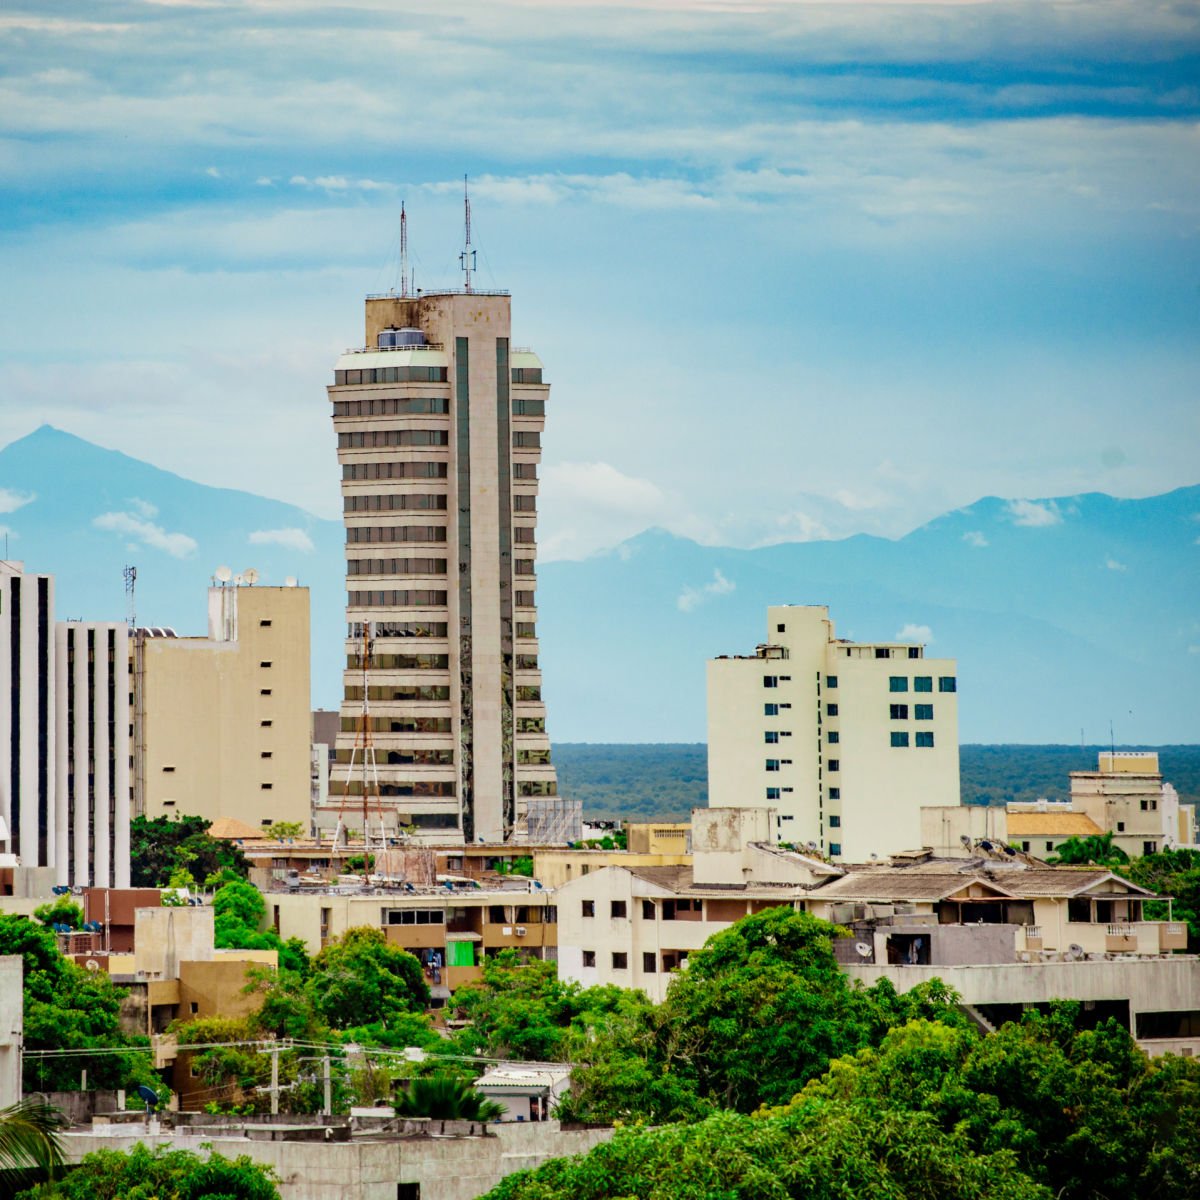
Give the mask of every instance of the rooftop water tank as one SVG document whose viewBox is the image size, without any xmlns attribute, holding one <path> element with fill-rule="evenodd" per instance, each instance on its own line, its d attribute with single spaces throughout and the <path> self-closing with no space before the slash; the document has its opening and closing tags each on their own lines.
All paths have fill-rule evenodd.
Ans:
<svg viewBox="0 0 1200 1200">
<path fill-rule="evenodd" d="M 392 331 L 395 337 L 394 346 L 422 346 L 426 344 L 426 339 L 423 331 L 417 328 L 407 327 Z"/>
</svg>

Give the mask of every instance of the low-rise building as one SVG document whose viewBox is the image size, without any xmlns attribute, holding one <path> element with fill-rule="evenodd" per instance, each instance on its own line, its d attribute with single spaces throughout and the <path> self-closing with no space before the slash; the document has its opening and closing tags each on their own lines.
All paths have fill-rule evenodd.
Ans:
<svg viewBox="0 0 1200 1200">
<path fill-rule="evenodd" d="M 1172 846 L 1187 845 L 1194 839 L 1194 812 L 1182 812 L 1177 793 L 1172 786 L 1163 782 L 1157 752 L 1122 752 L 1100 753 L 1096 772 L 1070 772 L 1070 801 L 1074 810 L 1087 814 L 1103 831 L 1113 833 L 1113 843 L 1131 857 L 1143 856 Z"/>
</svg>

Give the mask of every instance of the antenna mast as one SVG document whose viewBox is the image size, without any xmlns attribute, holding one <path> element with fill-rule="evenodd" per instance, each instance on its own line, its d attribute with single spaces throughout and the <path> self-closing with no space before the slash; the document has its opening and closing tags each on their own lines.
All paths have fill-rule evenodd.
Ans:
<svg viewBox="0 0 1200 1200">
<path fill-rule="evenodd" d="M 126 565 L 123 570 L 127 607 L 127 621 L 128 627 L 132 632 L 136 626 L 136 612 L 135 589 L 137 574 L 136 566 Z"/>
<path fill-rule="evenodd" d="M 400 293 L 402 298 L 406 298 L 410 295 L 408 275 L 409 270 L 408 255 L 407 221 L 404 202 L 402 201 L 400 221 L 400 264 L 401 288 Z"/>
<path fill-rule="evenodd" d="M 470 294 L 473 290 L 472 281 L 472 275 L 476 268 L 476 251 L 472 248 L 471 237 L 471 211 L 467 176 L 464 174 L 464 201 L 465 235 L 464 249 L 460 255 L 460 263 L 464 272 L 465 291 Z"/>
</svg>

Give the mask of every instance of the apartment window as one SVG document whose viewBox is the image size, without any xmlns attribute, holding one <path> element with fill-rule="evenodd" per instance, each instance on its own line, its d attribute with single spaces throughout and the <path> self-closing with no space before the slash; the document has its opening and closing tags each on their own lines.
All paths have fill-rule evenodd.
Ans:
<svg viewBox="0 0 1200 1200">
<path fill-rule="evenodd" d="M 273 752 L 269 751 L 261 751 L 260 754 L 260 758 L 265 759 L 271 759 L 273 756 Z"/>
<path fill-rule="evenodd" d="M 162 771 L 165 773 L 174 773 L 176 768 L 172 765 L 173 766 L 163 766 Z"/>
<path fill-rule="evenodd" d="M 582 950 L 582 966 L 586 968 L 594 968 L 596 965 L 596 952 L 593 950 Z"/>
<path fill-rule="evenodd" d="M 610 915 L 612 919 L 623 919 L 627 918 L 627 901 L 612 901 Z"/>
<path fill-rule="evenodd" d="M 1045 850 L 1048 852 L 1053 851 L 1055 847 L 1053 841 L 1045 841 Z"/>
<path fill-rule="evenodd" d="M 1141 811 L 1148 811 L 1148 801 L 1144 799 L 1140 803 L 1140 807 Z"/>
<path fill-rule="evenodd" d="M 920 647 L 914 646 L 908 648 L 908 659 L 916 659 L 920 658 Z"/>
<path fill-rule="evenodd" d="M 840 816 L 832 813 L 829 818 L 829 824 L 830 828 L 840 828 L 841 825 Z"/>
<path fill-rule="evenodd" d="M 649 900 L 642 900 L 642 918 L 648 920 L 655 920 L 656 910 L 654 902 Z"/>
<path fill-rule="evenodd" d="M 770 744 L 777 744 L 779 741 L 779 733 L 776 731 L 765 731 L 764 738 L 765 743 Z"/>
<path fill-rule="evenodd" d="M 915 736 L 915 746 L 922 748 L 934 748 L 934 733 L 931 731 L 918 731 Z"/>
<path fill-rule="evenodd" d="M 784 676 L 782 675 L 778 677 L 781 682 L 791 682 L 791 676 Z"/>
<path fill-rule="evenodd" d="M 199 1010 L 199 1004 L 195 1001 L 191 1001 L 189 1006 L 191 1014 L 194 1015 L 198 1014 Z"/>
<path fill-rule="evenodd" d="M 409 1183 L 397 1183 L 396 1200 L 421 1200 L 421 1185 L 418 1181 Z"/>
<path fill-rule="evenodd" d="M 782 633 L 786 632 L 786 628 L 785 624 L 777 624 L 776 629 L 778 633 Z"/>
<path fill-rule="evenodd" d="M 908 732 L 894 731 L 890 735 L 890 745 L 893 747 L 907 747 L 909 744 L 909 736 Z"/>
<path fill-rule="evenodd" d="M 612 957 L 612 966 L 614 970 L 624 970 L 628 969 L 628 954 L 625 952 L 613 952 Z"/>
<path fill-rule="evenodd" d="M 164 806 L 176 806 L 177 801 L 173 799 L 168 799 L 163 801 Z"/>
<path fill-rule="evenodd" d="M 1143 855 L 1149 855 L 1157 852 L 1157 843 L 1154 841 L 1143 841 Z"/>
<path fill-rule="evenodd" d="M 1122 821 L 1117 823 L 1117 832 L 1124 832 L 1125 828 L 1125 823 Z"/>
<path fill-rule="evenodd" d="M 1029 841 L 1023 841 L 1021 844 L 1021 848 L 1023 852 L 1029 852 L 1031 844 Z"/>
<path fill-rule="evenodd" d="M 888 648 L 876 647 L 874 653 L 875 659 L 889 659 L 891 656 L 891 650 Z"/>
<path fill-rule="evenodd" d="M 260 689 L 260 696 L 271 696 L 272 692 L 271 689 Z"/>
<path fill-rule="evenodd" d="M 836 703 L 826 704 L 826 715 L 830 717 L 835 717 L 839 715 L 839 709 Z"/>
<path fill-rule="evenodd" d="M 832 800 L 840 800 L 840 787 L 831 787 L 828 789 L 829 799 Z"/>
<path fill-rule="evenodd" d="M 268 782 L 260 784 L 261 790 L 270 790 L 273 788 L 273 784 Z"/>
<path fill-rule="evenodd" d="M 657 969 L 657 961 L 656 954 L 652 952 L 643 952 L 643 971 L 646 973 L 655 973 Z"/>
<path fill-rule="evenodd" d="M 765 769 L 769 772 L 778 772 L 780 769 L 780 760 L 774 759 L 767 759 L 765 762 Z"/>
<path fill-rule="evenodd" d="M 259 624 L 260 628 L 264 628 L 271 627 L 272 623 L 271 619 L 260 619 Z"/>
<path fill-rule="evenodd" d="M 272 661 L 260 661 L 260 668 L 270 668 L 272 665 Z"/>
<path fill-rule="evenodd" d="M 831 745 L 840 744 L 840 732 L 830 730 L 826 736 L 826 740 L 827 744 Z"/>
<path fill-rule="evenodd" d="M 913 678 L 913 690 L 916 692 L 924 692 L 928 693 L 933 691 L 933 682 L 932 677 L 926 676 L 918 676 Z"/>
<path fill-rule="evenodd" d="M 830 843 L 829 851 L 831 856 L 840 856 L 841 852 L 841 847 L 840 843 L 834 843 Z"/>
<path fill-rule="evenodd" d="M 832 773 L 840 770 L 840 759 L 830 759 L 828 762 L 828 770 Z"/>
<path fill-rule="evenodd" d="M 763 676 L 763 684 L 764 688 L 778 688 L 778 676 Z"/>
<path fill-rule="evenodd" d="M 890 719 L 895 720 L 908 718 L 908 706 L 903 704 L 891 704 L 889 708 Z"/>
<path fill-rule="evenodd" d="M 938 691 L 945 693 L 953 693 L 957 691 L 956 682 L 956 677 L 951 676 L 949 677 L 939 677 L 938 686 Z"/>
<path fill-rule="evenodd" d="M 781 797 L 781 789 L 778 787 L 766 787 L 766 800 L 779 800 Z"/>
<path fill-rule="evenodd" d="M 769 716 L 776 716 L 779 712 L 779 705 L 775 703 L 766 703 L 764 706 L 764 715 Z"/>
<path fill-rule="evenodd" d="M 595 902 L 592 900 L 583 900 L 581 903 L 581 916 L 584 918 L 592 918 L 595 914 Z"/>
<path fill-rule="evenodd" d="M 908 691 L 908 678 L 903 676 L 891 676 L 889 679 L 889 690 L 893 693 L 902 693 Z"/>
<path fill-rule="evenodd" d="M 920 720 L 933 720 L 933 704 L 917 704 L 915 707 L 915 719 Z"/>
<path fill-rule="evenodd" d="M 828 689 L 836 689 L 838 686 L 838 677 L 835 675 L 828 675 L 825 682 Z"/>
<path fill-rule="evenodd" d="M 260 728 L 268 728 L 272 727 L 273 723 L 270 719 L 260 721 Z"/>
</svg>

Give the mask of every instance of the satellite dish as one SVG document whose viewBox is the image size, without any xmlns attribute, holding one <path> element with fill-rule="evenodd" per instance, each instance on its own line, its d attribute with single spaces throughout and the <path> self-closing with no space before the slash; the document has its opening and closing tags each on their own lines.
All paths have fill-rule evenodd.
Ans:
<svg viewBox="0 0 1200 1200">
<path fill-rule="evenodd" d="M 1084 954 L 1084 950 L 1082 946 L 1076 943 L 1071 943 L 1068 948 L 1068 953 L 1071 959 L 1076 960 L 1082 958 Z"/>
<path fill-rule="evenodd" d="M 960 835 L 960 841 L 963 846 L 969 849 L 972 845 L 971 838 L 967 835 Z"/>
<path fill-rule="evenodd" d="M 227 565 L 220 565 L 215 570 L 214 575 L 217 580 L 222 583 L 226 583 L 230 581 L 232 577 L 232 571 Z"/>
<path fill-rule="evenodd" d="M 855 950 L 858 955 L 863 958 L 869 958 L 873 956 L 873 949 L 871 945 L 865 942 L 860 941 L 855 943 Z"/>
<path fill-rule="evenodd" d="M 256 568 L 251 567 L 242 572 L 242 578 L 246 585 L 252 586 L 258 582 L 259 577 L 259 573 Z"/>
<path fill-rule="evenodd" d="M 85 964 L 86 968 L 89 972 L 96 972 L 100 970 L 100 963 L 95 959 L 88 959 Z"/>
<path fill-rule="evenodd" d="M 990 852 L 993 848 L 992 844 L 989 840 L 981 839 L 978 844 L 983 850 Z"/>
<path fill-rule="evenodd" d="M 147 1106 L 147 1110 L 151 1111 L 155 1109 L 159 1102 L 159 1097 L 157 1092 L 152 1088 L 144 1084 L 138 1086 L 138 1095 L 143 1099 Z"/>
<path fill-rule="evenodd" d="M 243 582 L 243 577 L 240 573 L 232 576 L 232 581 L 235 586 L 241 586 Z"/>
<path fill-rule="evenodd" d="M 806 849 L 811 852 L 816 852 L 818 848 L 817 843 L 813 841 L 808 841 L 806 844 Z"/>
<path fill-rule="evenodd" d="M 81 885 L 74 885 L 70 890 L 73 894 L 78 895 L 82 895 L 86 889 Z"/>
<path fill-rule="evenodd" d="M 293 588 L 298 585 L 297 577 L 289 575 L 285 580 L 285 587 Z"/>
</svg>

